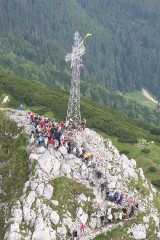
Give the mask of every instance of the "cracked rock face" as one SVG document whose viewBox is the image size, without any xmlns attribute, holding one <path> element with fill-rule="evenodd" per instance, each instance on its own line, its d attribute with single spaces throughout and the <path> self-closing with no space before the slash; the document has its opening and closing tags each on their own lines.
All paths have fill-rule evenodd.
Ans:
<svg viewBox="0 0 160 240">
<path fill-rule="evenodd" d="M 118 151 L 112 144 L 110 140 L 105 140 L 93 131 L 87 129 L 80 135 L 75 135 L 74 140 L 77 147 L 85 147 L 86 151 L 94 156 L 91 163 L 87 165 L 79 158 L 72 153 L 68 154 L 66 148 L 63 146 L 56 150 L 49 146 L 47 149 L 42 146 L 38 147 L 35 144 L 30 150 L 29 163 L 32 167 L 35 164 L 33 171 L 29 176 L 29 180 L 25 183 L 22 195 L 18 201 L 13 206 L 11 210 L 11 218 L 7 219 L 7 230 L 5 236 L 5 240 L 53 240 L 58 238 L 68 240 L 68 233 L 72 234 L 75 229 L 78 231 L 79 239 L 84 240 L 89 239 L 81 235 L 80 227 L 82 223 L 87 225 L 87 234 L 92 240 L 100 231 L 104 232 L 116 226 L 113 225 L 103 227 L 100 217 L 102 213 L 111 214 L 112 208 L 118 208 L 117 204 L 107 201 L 104 192 L 100 190 L 101 183 L 106 183 L 108 191 L 117 191 L 133 197 L 139 205 L 140 212 L 147 210 L 151 212 L 142 218 L 142 224 L 133 224 L 128 230 L 127 234 L 138 240 L 146 239 L 148 225 L 152 218 L 157 228 L 157 237 L 159 233 L 159 216 L 157 211 L 152 211 L 147 209 L 148 206 L 152 206 L 155 192 L 155 188 L 149 186 L 144 176 L 142 169 L 137 169 L 135 159 L 130 160 L 124 155 L 120 155 Z M 60 213 L 57 209 L 62 207 L 59 205 L 61 198 L 53 200 L 55 188 L 51 185 L 51 180 L 58 178 L 63 176 L 75 180 L 92 189 L 95 195 L 93 212 L 90 216 L 84 208 L 85 204 L 91 204 L 91 200 L 83 192 L 75 197 L 77 203 L 77 207 L 74 218 L 68 209 Z M 128 186 L 131 181 L 139 182 L 139 176 L 144 181 L 145 187 L 151 192 L 144 200 L 139 192 L 135 189 L 130 190 Z M 30 126 L 25 112 L 18 116 L 18 124 L 24 125 L 26 133 L 29 133 Z M 97 176 L 97 170 L 102 173 L 100 180 Z M 11 118 L 16 119 L 16 113 Z M 95 164 L 95 167 L 90 167 L 91 164 Z"/>
</svg>

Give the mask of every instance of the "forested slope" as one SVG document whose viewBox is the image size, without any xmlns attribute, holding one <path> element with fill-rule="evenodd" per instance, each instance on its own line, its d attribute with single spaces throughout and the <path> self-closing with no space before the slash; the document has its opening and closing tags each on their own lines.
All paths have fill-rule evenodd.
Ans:
<svg viewBox="0 0 160 240">
<path fill-rule="evenodd" d="M 69 66 L 64 62 L 64 57 L 67 51 L 71 51 L 72 37 L 75 31 L 78 30 L 82 37 L 89 31 L 94 36 L 86 41 L 86 54 L 84 58 L 84 63 L 85 67 L 82 72 L 82 79 L 91 83 L 99 83 L 111 90 L 132 91 L 142 87 L 146 87 L 159 97 L 159 79 L 160 59 L 159 44 L 160 32 L 159 28 L 160 20 L 160 4 L 159 0 L 145 0 L 140 1 L 126 0 L 113 1 L 107 0 L 52 0 L 42 0 L 36 1 L 30 0 L 26 1 L 16 0 L 8 1 L 0 0 L 0 47 L 1 51 L 0 58 L 0 63 L 1 67 L 29 79 L 36 79 L 62 89 L 66 89 L 68 85 L 65 81 L 65 79 L 60 82 L 52 78 L 53 72 L 68 72 Z M 91 91 L 89 87 L 85 93 L 90 97 Z"/>
<path fill-rule="evenodd" d="M 67 109 L 67 105 L 69 96 L 64 91 L 60 92 L 56 90 L 51 89 L 44 85 L 29 81 L 23 80 L 14 76 L 3 73 L 5 72 L 0 72 L 0 98 L 1 102 L 5 95 L 9 95 L 10 100 L 7 104 L 8 107 L 19 108 L 19 105 L 23 103 L 26 109 L 30 109 L 41 114 L 45 114 L 52 117 L 56 117 L 58 121 L 65 120 Z M 123 142 L 136 143 L 138 140 L 138 138 L 144 138 L 148 140 L 152 140 L 160 143 L 159 129 L 151 126 L 143 122 L 134 120 L 125 116 L 125 115 L 105 106 L 92 102 L 86 99 L 82 98 L 81 103 L 81 113 L 83 118 L 84 116 L 87 120 L 87 126 L 96 130 L 107 134 L 111 136 L 115 136 L 119 138 L 119 141 Z"/>
</svg>

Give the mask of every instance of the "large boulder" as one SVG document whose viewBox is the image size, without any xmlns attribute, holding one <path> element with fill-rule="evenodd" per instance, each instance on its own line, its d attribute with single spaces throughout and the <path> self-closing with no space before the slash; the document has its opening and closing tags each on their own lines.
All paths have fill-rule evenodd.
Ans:
<svg viewBox="0 0 160 240">
<path fill-rule="evenodd" d="M 50 200 L 52 197 L 53 193 L 53 189 L 52 185 L 48 184 L 47 184 L 44 189 L 44 193 L 43 194 L 44 198 L 47 198 L 45 199 Z"/>
<path fill-rule="evenodd" d="M 62 155 L 66 155 L 67 153 L 67 149 L 63 146 L 62 146 L 58 148 L 58 150 Z"/>
<path fill-rule="evenodd" d="M 71 171 L 71 168 L 68 164 L 64 163 L 63 163 L 61 167 L 61 172 L 66 175 L 68 175 L 66 176 L 70 175 Z"/>
<path fill-rule="evenodd" d="M 96 217 L 92 217 L 89 223 L 89 226 L 93 229 L 95 229 L 97 224 L 97 218 Z"/>
<path fill-rule="evenodd" d="M 47 149 L 43 146 L 40 146 L 37 150 L 37 154 L 43 154 L 46 150 Z"/>
<path fill-rule="evenodd" d="M 60 218 L 57 212 L 56 211 L 52 211 L 50 215 L 50 219 L 53 224 L 57 225 L 59 222 Z"/>
<path fill-rule="evenodd" d="M 141 224 L 136 224 L 132 226 L 128 231 L 128 233 L 132 233 L 134 238 L 134 239 L 139 240 L 146 239 L 147 234 L 146 236 L 146 230 L 145 225 Z"/>
</svg>

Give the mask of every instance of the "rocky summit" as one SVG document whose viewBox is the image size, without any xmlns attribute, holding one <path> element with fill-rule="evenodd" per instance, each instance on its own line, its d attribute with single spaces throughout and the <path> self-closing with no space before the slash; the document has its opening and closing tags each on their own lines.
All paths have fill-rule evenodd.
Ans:
<svg viewBox="0 0 160 240">
<path fill-rule="evenodd" d="M 8 117 L 16 121 L 18 126 L 23 128 L 29 140 L 28 145 L 30 173 L 28 180 L 24 185 L 23 192 L 19 200 L 14 203 L 11 209 L 10 214 L 6 214 L 5 224 L 6 226 L 5 240 L 58 240 L 77 239 L 81 240 L 98 239 L 98 235 L 103 233 L 105 235 L 117 228 L 122 229 L 123 233 L 123 238 L 118 239 L 160 239 L 159 212 L 158 213 L 159 194 L 155 188 L 146 180 L 142 169 L 137 167 L 135 159 L 129 159 L 124 155 L 120 155 L 119 151 L 114 147 L 109 139 L 104 139 L 95 132 L 87 128 L 83 131 L 77 132 L 68 132 L 73 139 L 74 146 L 70 154 L 63 145 L 56 149 L 52 146 L 45 147 L 36 143 L 30 143 L 31 127 L 29 116 L 26 111 L 7 110 Z M 81 147 L 88 154 L 88 162 L 76 155 L 76 149 Z"/>
</svg>

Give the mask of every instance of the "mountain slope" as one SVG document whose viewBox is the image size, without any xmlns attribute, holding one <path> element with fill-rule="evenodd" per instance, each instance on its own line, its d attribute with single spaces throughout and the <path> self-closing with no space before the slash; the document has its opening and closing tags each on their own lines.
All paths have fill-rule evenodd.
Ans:
<svg viewBox="0 0 160 240">
<path fill-rule="evenodd" d="M 52 82 L 52 69 L 57 71 L 69 68 L 64 61 L 64 57 L 67 51 L 71 52 L 72 36 L 77 29 L 82 37 L 88 32 L 92 32 L 93 36 L 85 42 L 87 52 L 84 58 L 84 62 L 85 68 L 82 72 L 82 79 L 88 82 L 93 83 L 99 82 L 111 90 L 133 91 L 142 87 L 146 87 L 159 97 L 159 62 L 160 57 L 158 40 L 160 36 L 159 27 L 160 18 L 159 16 L 160 4 L 158 0 L 150 1 L 129 1 L 125 0 L 115 1 L 105 0 L 107 1 L 68 0 L 59 0 L 49 1 L 51 0 L 27 1 L 13 0 L 12 2 L 1 0 L 0 21 L 0 28 L 1 36 L 0 40 L 1 52 L 0 62 L 2 67 L 10 70 L 21 76 L 24 74 L 26 78 L 31 79 L 36 78 L 41 81 L 45 81 Z M 24 68 L 20 63 L 22 59 L 28 62 Z M 53 82 L 57 88 L 58 84 Z"/>
<path fill-rule="evenodd" d="M 118 151 L 108 139 L 104 139 L 90 129 L 86 129 L 77 135 L 72 132 L 73 140 L 77 147 L 83 145 L 88 154 L 93 154 L 93 163 L 97 165 L 93 167 L 84 162 L 72 152 L 67 154 L 67 150 L 64 145 L 56 149 L 51 145 L 46 148 L 35 143 L 28 146 L 29 154 L 29 165 L 32 170 L 20 196 L 18 200 L 13 202 L 11 210 L 7 208 L 6 221 L 6 228 L 4 240 L 12 239 L 21 240 L 33 239 L 34 240 L 53 240 L 60 239 L 64 240 L 69 239 L 73 236 L 73 231 L 76 230 L 80 240 L 87 240 L 89 236 L 92 240 L 100 231 L 106 234 L 103 236 L 97 236 L 96 239 L 104 239 L 109 236 L 116 240 L 117 235 L 125 240 L 130 239 L 147 239 L 151 240 L 159 237 L 160 228 L 159 223 L 159 194 L 156 190 L 145 178 L 142 169 L 136 168 L 136 161 L 133 159 L 129 160 L 125 155 L 120 155 Z M 19 110 L 8 110 L 7 113 L 10 118 L 15 120 L 19 127 L 24 126 L 24 130 L 29 136 L 31 127 L 27 112 L 19 112 Z M 113 191 L 125 194 L 124 195 L 122 206 L 105 197 L 108 190 L 109 194 Z M 138 207 L 131 216 L 129 213 L 133 202 Z M 118 216 L 116 220 L 112 219 L 110 226 L 108 223 L 110 213 L 113 217 Z M 129 212 L 126 216 L 122 214 L 122 210 L 127 206 Z M 86 225 L 84 232 L 80 230 L 82 224 Z M 101 178 L 98 177 L 97 172 L 101 172 Z M 102 183 L 104 184 L 104 189 L 100 191 Z M 69 134 L 66 130 L 63 134 Z M 104 220 L 100 220 L 103 215 Z M 123 221 L 122 216 L 124 217 L 125 221 Z M 2 179 L 2 187 L 4 183 Z"/>
</svg>

